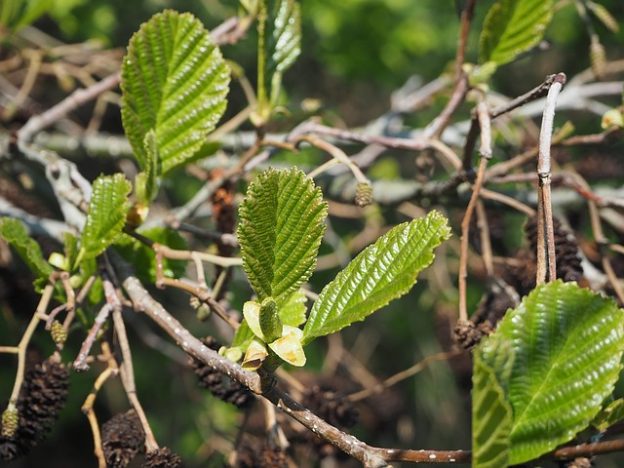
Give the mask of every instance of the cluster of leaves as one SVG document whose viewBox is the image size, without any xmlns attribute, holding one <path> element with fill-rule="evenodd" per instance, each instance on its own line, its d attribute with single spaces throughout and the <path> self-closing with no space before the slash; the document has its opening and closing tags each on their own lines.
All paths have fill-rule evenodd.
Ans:
<svg viewBox="0 0 624 468">
<path fill-rule="evenodd" d="M 219 351 L 249 370 L 264 367 L 271 370 L 284 363 L 302 367 L 306 361 L 304 347 L 316 339 L 363 320 L 412 288 L 420 272 L 433 262 L 435 249 L 451 235 L 446 218 L 434 210 L 424 217 L 396 226 L 353 259 L 322 291 L 308 313 L 304 285 L 314 272 L 328 209 L 319 188 L 300 169 L 268 170 L 260 173 L 250 184 L 239 210 L 238 238 L 245 271 L 256 297 L 243 304 L 243 320 L 230 346 Z M 622 399 L 603 406 L 620 374 L 624 342 L 624 312 L 614 302 L 571 283 L 555 282 L 537 287 L 515 310 L 508 311 L 495 332 L 474 350 L 473 391 L 473 467 L 500 467 L 538 459 L 591 425 L 602 431 L 624 416 Z M 122 67 L 122 121 L 141 171 L 133 185 L 120 174 L 96 178 L 82 236 L 66 236 L 64 252 L 45 260 L 37 243 L 28 236 L 26 228 L 16 220 L 0 218 L 0 236 L 16 249 L 40 281 L 45 281 L 56 268 L 73 273 L 72 286 L 77 287 L 96 270 L 96 259 L 112 244 L 141 270 L 146 281 L 154 281 L 153 252 L 122 233 L 130 218 L 135 228 L 144 221 L 150 204 L 156 199 L 162 179 L 175 168 L 210 154 L 217 147 L 207 141 L 226 109 L 230 69 L 202 24 L 194 16 L 167 10 L 154 16 L 132 37 Z M 295 0 L 248 0 L 241 2 L 247 13 L 258 18 L 258 61 L 257 102 L 251 120 L 258 127 L 265 126 L 278 106 L 283 74 L 294 62 L 300 51 L 300 8 Z M 499 0 L 488 11 L 480 41 L 480 68 L 471 75 L 472 80 L 488 80 L 498 67 L 510 62 L 539 43 L 553 13 L 552 0 Z M 144 236 L 183 249 L 185 241 L 167 230 L 143 231 Z M 168 273 L 175 276 L 183 274 L 183 265 L 171 262 Z M 0 19 L 15 16 L 5 4 Z M 29 15 L 26 7 L 19 15 Z M 129 199 L 134 187 L 134 203 Z"/>
</svg>

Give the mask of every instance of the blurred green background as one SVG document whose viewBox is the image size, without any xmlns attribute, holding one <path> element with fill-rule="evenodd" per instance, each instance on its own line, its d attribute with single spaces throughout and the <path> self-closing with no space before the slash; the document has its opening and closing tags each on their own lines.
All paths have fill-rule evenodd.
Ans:
<svg viewBox="0 0 624 468">
<path fill-rule="evenodd" d="M 365 123 L 388 109 L 390 93 L 414 75 L 424 83 L 438 76 L 453 64 L 458 28 L 457 2 L 449 0 L 302 0 L 303 48 L 301 57 L 284 78 L 290 111 L 304 114 L 300 105 L 307 97 L 319 100 L 325 115 L 351 126 Z M 233 442 L 242 417 L 234 408 L 215 399 L 197 387 L 195 376 L 185 365 L 181 355 L 172 361 L 148 345 L 150 340 L 167 353 L 166 340 L 158 341 L 159 333 L 139 315 L 129 320 L 139 394 L 159 441 L 181 454 L 188 467 L 221 466 L 224 460 L 214 453 L 220 439 Z M 375 402 L 379 412 L 387 405 L 386 425 L 357 426 L 354 433 L 373 445 L 419 448 L 467 448 L 469 444 L 469 369 L 440 363 L 397 386 L 397 391 Z M 345 347 L 366 358 L 366 366 L 377 377 L 386 377 L 441 349 L 434 308 L 446 303 L 452 313 L 456 297 L 429 288 L 425 277 L 411 293 L 361 325 L 356 325 L 343 334 Z M 69 43 L 97 39 L 108 47 L 124 47 L 135 30 L 154 13 L 167 7 L 195 13 L 210 29 L 237 12 L 237 2 L 210 0 L 56 0 L 51 14 L 39 20 L 35 26 Z M 551 47 L 502 68 L 495 77 L 493 87 L 504 94 L 517 95 L 540 82 L 546 74 L 563 71 L 570 76 L 589 66 L 589 37 L 572 4 L 561 7 L 544 37 Z M 13 463 L 11 467 L 78 467 L 95 466 L 88 423 L 78 408 L 91 387 L 95 373 L 73 374 L 70 401 L 51 437 L 27 458 Z M 0 311 L 0 344 L 14 344 L 34 306 L 34 297 L 18 296 L 13 299 L 21 304 L 16 317 Z M 101 422 L 128 406 L 118 381 L 105 385 L 96 407 Z M 199 336 L 213 333 L 209 325 L 195 321 L 184 296 L 169 292 L 159 297 Z M 240 63 L 252 78 L 255 70 L 255 36 L 252 30 L 239 44 L 222 48 L 225 56 Z M 615 35 L 596 21 L 596 28 L 610 58 L 623 58 L 624 27 Z M 478 32 L 484 16 L 493 1 L 479 1 L 466 60 L 476 63 Z M 0 396 L 9 395 L 14 373 L 13 357 L 0 354 Z M 309 371 L 321 368 L 327 348 L 324 341 L 309 351 Z M 443 96 L 428 110 L 410 118 L 414 126 L 425 125 L 446 101 Z M 45 357 L 53 347 L 50 338 L 40 333 L 34 341 L 34 352 Z M 363 225 L 338 222 L 334 228 L 345 239 L 354 236 Z M 601 1 L 623 25 L 624 4 L 621 0 Z M 239 274 L 234 283 L 236 306 L 250 293 Z M 313 277 L 313 288 L 318 292 L 337 270 L 326 271 Z M 74 334 L 65 353 L 68 358 L 80 347 L 80 334 Z M 397 163 L 388 158 L 389 166 L 379 169 L 381 176 L 395 173 Z M 470 291 L 472 305 L 478 301 L 481 291 L 478 287 Z M 599 130 L 599 119 L 587 123 L 589 132 Z M 622 466 L 603 458 L 598 466 Z M 388 222 L 398 221 L 391 213 L 384 213 Z M 236 110 L 237 96 L 232 96 L 232 112 Z M 362 407 L 363 414 L 375 413 L 372 408 Z M 520 225 L 515 218 L 508 221 Z"/>
</svg>

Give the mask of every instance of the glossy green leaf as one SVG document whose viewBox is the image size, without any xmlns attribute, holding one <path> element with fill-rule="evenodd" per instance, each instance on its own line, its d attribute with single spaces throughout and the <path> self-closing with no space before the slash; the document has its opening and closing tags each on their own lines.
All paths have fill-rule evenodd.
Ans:
<svg viewBox="0 0 624 468">
<path fill-rule="evenodd" d="M 79 260 L 93 258 L 100 254 L 119 237 L 124 226 L 129 205 L 128 196 L 131 190 L 131 185 L 122 174 L 116 174 L 112 176 L 99 176 L 93 184 L 93 191 L 84 228 L 82 233 Z"/>
<path fill-rule="evenodd" d="M 0 217 L 0 238 L 4 239 L 8 244 L 12 246 L 33 273 L 39 278 L 47 279 L 50 274 L 55 270 L 52 267 L 43 257 L 40 247 L 36 241 L 29 236 L 27 228 L 21 221 L 12 218 Z"/>
<path fill-rule="evenodd" d="M 477 348 L 474 353 L 472 400 L 472 468 L 503 468 L 508 466 L 509 462 L 510 435 L 512 424 L 512 409 L 506 398 L 504 384 L 509 378 L 513 361 L 513 353 L 508 343 L 499 342 L 503 345 L 487 351 L 487 355 L 483 345 Z"/>
<path fill-rule="evenodd" d="M 279 309 L 279 315 L 282 322 L 285 325 L 296 327 L 304 323 L 306 319 L 306 306 L 307 298 L 300 290 L 291 295 L 287 302 Z"/>
<path fill-rule="evenodd" d="M 552 19 L 553 9 L 553 0 L 498 0 L 489 10 L 485 19 L 480 38 L 480 63 L 491 61 L 499 65 L 513 61 L 518 55 L 532 48 L 541 41 L 546 28 Z"/>
<path fill-rule="evenodd" d="M 600 410 L 603 401 L 612 392 L 621 369 L 620 363 L 624 349 L 624 310 L 618 308 L 614 301 L 582 288 L 575 283 L 554 282 L 539 286 L 513 311 L 508 311 L 490 340 L 502 340 L 511 344 L 514 352 L 513 368 L 508 383 L 508 397 L 513 409 L 514 416 L 511 434 L 510 464 L 519 464 L 536 458 L 571 440 L 576 434 L 587 427 Z"/>
<path fill-rule="evenodd" d="M 135 191 L 137 199 L 147 205 L 155 199 L 158 193 L 160 183 L 161 169 L 161 162 L 154 130 L 149 130 L 146 135 L 144 140 L 145 156 L 145 161 L 144 170 L 136 176 Z"/>
<path fill-rule="evenodd" d="M 261 301 L 270 296 L 274 298 L 280 308 L 288 299 L 310 276 L 315 269 L 317 253 L 325 230 L 324 220 L 326 215 L 327 208 L 319 188 L 298 169 L 282 170 L 281 171 L 270 169 L 259 174 L 248 187 L 247 194 L 239 209 L 239 224 L 237 232 L 243 261 L 243 267 L 253 288 Z"/>
<path fill-rule="evenodd" d="M 301 19 L 300 6 L 296 0 L 262 0 L 260 4 L 258 24 L 259 47 L 258 60 L 258 93 L 259 111 L 262 119 L 267 119 L 272 107 L 276 104 L 280 92 L 283 73 L 292 65 L 300 53 L 301 39 Z"/>
<path fill-rule="evenodd" d="M 610 427 L 617 423 L 624 421 L 624 399 L 620 398 L 613 401 L 602 410 L 600 412 L 592 422 L 592 425 L 602 432 L 606 431 Z"/>
<path fill-rule="evenodd" d="M 419 272 L 431 264 L 434 258 L 434 249 L 451 235 L 445 216 L 433 210 L 425 217 L 401 224 L 395 227 L 362 252 L 324 288 L 311 311 L 304 330 L 304 344 L 318 337 L 333 333 L 357 321 L 361 321 L 374 312 L 409 291 L 415 283 Z"/>
<path fill-rule="evenodd" d="M 208 32 L 198 20 L 190 14 L 168 10 L 155 15 L 132 36 L 122 67 L 122 118 L 125 131 L 142 170 L 147 170 L 149 159 L 145 143 L 147 134 L 153 129 L 163 174 L 192 159 L 206 141 L 207 136 L 215 127 L 226 107 L 226 97 L 229 87 L 229 70 L 223 59 L 219 50 L 212 42 Z"/>
</svg>

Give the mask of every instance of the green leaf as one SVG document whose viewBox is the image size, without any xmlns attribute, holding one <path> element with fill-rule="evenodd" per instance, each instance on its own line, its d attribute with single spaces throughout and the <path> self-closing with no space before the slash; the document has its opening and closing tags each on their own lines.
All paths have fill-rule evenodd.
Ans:
<svg viewBox="0 0 624 468">
<path fill-rule="evenodd" d="M 552 19 L 553 9 L 553 0 L 499 0 L 491 7 L 486 16 L 480 38 L 480 63 L 491 61 L 498 65 L 502 65 L 512 61 L 520 54 L 530 49 L 540 42 L 548 25 Z"/>
<path fill-rule="evenodd" d="M 325 287 L 313 306 L 304 329 L 304 343 L 308 343 L 317 337 L 333 333 L 357 321 L 361 321 L 394 299 L 406 294 L 415 283 L 419 272 L 431 264 L 434 258 L 434 249 L 451 235 L 445 216 L 433 210 L 427 216 L 396 226 L 361 253 Z"/>
<path fill-rule="evenodd" d="M 100 254 L 119 237 L 126 220 L 126 214 L 129 208 L 128 197 L 131 190 L 131 186 L 122 173 L 111 176 L 99 176 L 93 184 L 93 191 L 86 220 L 81 239 L 81 248 L 78 260 L 94 258 Z"/>
<path fill-rule="evenodd" d="M 266 121 L 279 96 L 283 73 L 292 65 L 301 52 L 301 16 L 299 4 L 294 0 L 262 0 L 260 6 L 258 25 L 259 45 L 258 62 L 258 101 L 260 118 Z"/>
<path fill-rule="evenodd" d="M 282 322 L 285 325 L 296 327 L 306 322 L 306 306 L 307 298 L 300 290 L 291 295 L 287 302 L 279 309 L 279 315 Z"/>
<path fill-rule="evenodd" d="M 624 399 L 620 398 L 614 401 L 613 401 L 605 408 L 600 412 L 592 422 L 592 425 L 602 432 L 606 431 L 611 426 L 624 420 Z"/>
<path fill-rule="evenodd" d="M 52 8 L 54 4 L 52 0 L 9 0 L 0 2 L 0 24 L 12 30 L 16 31 L 30 24 Z"/>
<path fill-rule="evenodd" d="M 50 264 L 44 259 L 39 244 L 29 236 L 26 226 L 21 221 L 12 218 L 2 217 L 0 220 L 0 238 L 4 239 L 9 245 L 11 245 L 33 273 L 39 278 L 47 279 L 54 270 Z"/>
<path fill-rule="evenodd" d="M 237 233 L 241 248 L 244 269 L 254 290 L 261 301 L 270 296 L 274 298 L 279 308 L 283 306 L 294 292 L 298 290 L 302 283 L 308 280 L 315 268 L 317 254 L 325 228 L 324 221 L 327 209 L 320 190 L 302 171 L 293 169 L 279 171 L 270 169 L 259 174 L 249 186 L 246 197 L 239 209 L 239 224 Z"/>
<path fill-rule="evenodd" d="M 124 234 L 115 244 L 115 248 L 122 256 L 128 262 L 132 264 L 138 276 L 143 282 L 152 283 L 156 282 L 156 263 L 154 250 L 144 244 L 129 236 Z M 175 249 L 182 250 L 188 249 L 188 245 L 185 239 L 175 230 L 163 227 L 156 227 L 148 229 L 143 229 L 137 230 L 140 234 L 155 242 Z M 166 277 L 175 278 L 183 276 L 186 270 L 186 262 L 182 260 L 172 260 L 163 258 L 163 273 Z"/>
<path fill-rule="evenodd" d="M 512 424 L 512 409 L 506 398 L 504 384 L 509 378 L 513 361 L 513 353 L 507 342 L 493 350 L 489 350 L 489 357 L 485 351 L 483 344 L 474 351 L 474 361 L 472 397 L 472 468 L 496 468 L 507 467 L 509 463 L 510 435 Z"/>
<path fill-rule="evenodd" d="M 249 345 L 253 340 L 255 336 L 253 332 L 249 326 L 246 321 L 242 321 L 240 325 L 237 329 L 234 336 L 231 347 L 239 347 L 244 352 L 246 351 Z"/>
<path fill-rule="evenodd" d="M 157 145 L 155 131 L 152 129 L 147 132 L 144 140 L 145 156 L 145 166 L 143 171 L 138 174 L 136 178 L 135 189 L 137 200 L 148 205 L 156 198 L 159 189 L 161 172 L 161 163 Z"/>
<path fill-rule="evenodd" d="M 624 310 L 618 308 L 615 302 L 572 283 L 558 281 L 539 286 L 514 310 L 508 312 L 488 341 L 502 340 L 511 344 L 514 354 L 513 368 L 508 383 L 508 397 L 513 409 L 514 416 L 511 434 L 510 465 L 519 464 L 536 458 L 570 440 L 579 432 L 587 427 L 599 411 L 604 400 L 612 392 L 621 369 L 620 363 L 624 349 Z"/>
<path fill-rule="evenodd" d="M 149 158 L 145 143 L 147 134 L 153 129 L 163 175 L 175 167 L 192 159 L 206 141 L 207 136 L 215 127 L 226 107 L 226 98 L 229 88 L 229 71 L 218 48 L 213 44 L 208 33 L 199 20 L 187 13 L 181 14 L 170 10 L 155 15 L 132 36 L 122 67 L 122 117 L 124 128 L 141 168 L 147 171 Z"/>
</svg>

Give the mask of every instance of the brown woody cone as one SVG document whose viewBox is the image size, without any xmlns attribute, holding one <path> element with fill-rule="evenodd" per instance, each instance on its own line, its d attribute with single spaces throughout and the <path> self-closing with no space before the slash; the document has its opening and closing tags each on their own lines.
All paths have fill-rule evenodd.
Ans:
<svg viewBox="0 0 624 468">
<path fill-rule="evenodd" d="M 54 424 L 67 399 L 69 375 L 67 368 L 52 357 L 35 366 L 26 373 L 17 406 L 19 417 L 19 425 L 11 438 L 0 436 L 0 459 L 11 460 L 25 454 L 45 437 Z"/>
<path fill-rule="evenodd" d="M 255 400 L 253 394 L 246 388 L 226 375 L 208 366 L 204 363 L 191 357 L 191 364 L 198 378 L 200 386 L 209 390 L 214 396 L 239 408 L 245 408 L 250 406 Z M 206 346 L 216 351 L 221 347 L 211 336 L 202 340 Z"/>
<path fill-rule="evenodd" d="M 130 410 L 124 413 L 116 415 L 102 425 L 102 445 L 105 459 L 108 467 L 115 468 L 123 468 L 127 466 L 138 453 L 144 451 L 145 435 L 138 417 L 134 410 Z"/>
<path fill-rule="evenodd" d="M 179 456 L 166 447 L 162 447 L 147 454 L 142 468 L 183 468 L 183 462 Z"/>
<path fill-rule="evenodd" d="M 333 389 L 326 386 L 322 387 L 315 385 L 304 395 L 303 404 L 312 411 L 332 425 L 344 428 L 349 428 L 354 426 L 358 421 L 358 412 L 350 401 L 339 394 Z"/>
</svg>

